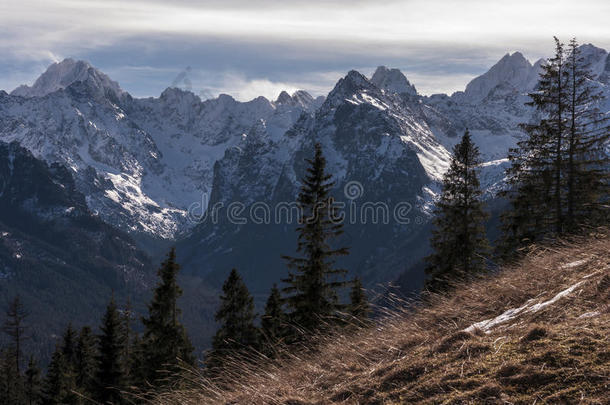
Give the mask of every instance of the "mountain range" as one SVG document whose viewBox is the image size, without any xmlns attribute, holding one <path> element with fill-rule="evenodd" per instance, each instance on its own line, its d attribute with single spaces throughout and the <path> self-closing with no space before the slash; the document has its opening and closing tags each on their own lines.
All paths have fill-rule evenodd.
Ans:
<svg viewBox="0 0 610 405">
<path fill-rule="evenodd" d="M 461 93 L 423 96 L 400 70 L 380 66 L 370 78 L 354 70 L 345 74 L 326 97 L 315 98 L 304 91 L 282 92 L 275 101 L 260 97 L 242 103 L 225 94 L 204 101 L 190 91 L 168 87 L 158 98 L 135 98 L 87 62 L 68 59 L 50 66 L 31 86 L 20 86 L 9 94 L 0 90 L 0 167 L 0 185 L 38 184 L 39 191 L 29 191 L 4 205 L 0 223 L 7 223 L 1 243 L 0 285 L 4 290 L 19 274 L 47 272 L 41 251 L 23 249 L 26 240 L 36 240 L 37 246 L 53 245 L 53 259 L 59 268 L 68 269 L 66 255 L 84 217 L 94 225 L 82 241 L 116 238 L 116 250 L 130 252 L 129 259 L 102 262 L 99 269 L 80 267 L 89 282 L 105 271 L 107 289 L 119 280 L 143 287 L 153 274 L 147 255 L 158 261 L 161 247 L 176 243 L 185 276 L 199 281 L 206 292 L 197 299 L 209 300 L 233 266 L 238 268 L 260 304 L 272 284 L 285 276 L 285 264 L 279 256 L 295 252 L 294 223 L 277 219 L 276 207 L 293 202 L 314 143 L 321 143 L 336 184 L 336 199 L 356 209 L 357 221 L 348 222 L 341 243 L 351 247 L 352 254 L 341 263 L 353 273 L 362 277 L 368 287 L 398 279 L 415 291 L 422 283 L 421 259 L 428 251 L 429 220 L 442 176 L 450 161 L 450 150 L 468 128 L 482 153 L 481 181 L 492 212 L 499 204 L 495 196 L 503 186 L 507 152 L 522 135 L 518 124 L 532 119 L 532 111 L 524 104 L 534 89 L 543 60 L 530 63 L 520 52 L 505 55 L 486 73 L 472 80 Z M 601 108 L 610 112 L 610 56 L 606 51 L 589 44 L 579 48 L 593 69 L 595 84 L 608 96 Z M 390 221 L 373 221 L 374 203 L 387 204 Z M 246 224 L 227 216 L 232 203 L 239 203 Z M 14 155 L 37 170 L 14 169 Z M 17 211 L 28 225 L 21 228 L 9 221 Z M 33 262 L 15 271 L 16 255 Z M 209 207 L 222 207 L 217 218 L 203 215 Z M 52 205 L 29 194 L 54 198 Z M 22 242 L 10 242 L 17 234 Z M 49 287 L 33 286 L 33 292 Z"/>
</svg>

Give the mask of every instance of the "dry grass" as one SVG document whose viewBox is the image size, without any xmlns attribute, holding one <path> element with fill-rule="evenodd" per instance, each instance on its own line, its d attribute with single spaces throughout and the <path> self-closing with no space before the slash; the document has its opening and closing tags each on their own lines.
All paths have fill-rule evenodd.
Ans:
<svg viewBox="0 0 610 405">
<path fill-rule="evenodd" d="M 342 335 L 321 338 L 316 352 L 291 356 L 278 364 L 272 363 L 251 365 L 237 360 L 228 374 L 230 382 L 223 384 L 208 380 L 196 373 L 186 376 L 184 387 L 161 395 L 155 404 L 303 404 L 496 403 L 571 403 L 608 404 L 610 396 L 610 237 L 608 231 L 601 231 L 587 238 L 534 249 L 522 262 L 493 276 L 462 285 L 451 296 L 434 296 L 414 310 L 392 310 L 374 327 L 356 329 Z M 512 320 L 497 325 L 486 332 L 475 329 L 470 333 L 463 331 L 474 323 L 495 317 L 509 309 L 544 302 L 580 282 L 576 288 L 536 312 L 523 311 Z"/>
</svg>

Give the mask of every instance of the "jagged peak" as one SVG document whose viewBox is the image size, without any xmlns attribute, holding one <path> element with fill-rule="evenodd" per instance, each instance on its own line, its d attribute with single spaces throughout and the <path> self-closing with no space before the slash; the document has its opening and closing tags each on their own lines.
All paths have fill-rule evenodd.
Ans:
<svg viewBox="0 0 610 405">
<path fill-rule="evenodd" d="M 528 90 L 532 80 L 532 76 L 535 74 L 534 67 L 524 56 L 521 52 L 516 52 L 512 53 L 507 53 L 485 73 L 469 82 L 465 89 L 464 96 L 472 102 L 478 102 L 484 99 L 497 85 L 507 85 L 514 88 L 518 91 Z"/>
<path fill-rule="evenodd" d="M 168 87 L 161 93 L 160 98 L 166 100 L 170 100 L 178 98 L 191 98 L 195 99 L 195 98 L 200 100 L 198 96 L 191 91 L 182 89 L 177 87 Z"/>
<path fill-rule="evenodd" d="M 393 68 L 388 68 L 385 66 L 378 66 L 370 80 L 374 84 L 381 89 L 388 92 L 400 94 L 405 94 L 416 95 L 417 93 L 416 88 L 411 84 L 403 73 L 399 69 Z"/>
<path fill-rule="evenodd" d="M 282 91 L 274 103 L 277 106 L 294 106 L 303 108 L 307 110 L 311 109 L 316 107 L 316 100 L 307 92 L 303 90 L 296 90 L 291 96 L 287 91 Z"/>
<path fill-rule="evenodd" d="M 81 60 L 75 60 L 71 58 L 66 58 L 63 61 L 51 64 L 43 74 L 36 80 L 32 86 L 23 85 L 13 90 L 12 95 L 27 97 L 41 97 L 54 92 L 68 87 L 74 83 L 79 82 L 88 82 L 94 88 L 99 90 L 103 93 L 110 91 L 119 96 L 124 92 L 116 82 L 112 80 L 105 74 L 92 66 L 89 62 Z"/>
<path fill-rule="evenodd" d="M 281 92 L 275 102 L 277 104 L 285 104 L 290 103 L 292 102 L 292 98 L 289 93 L 285 91 L 281 91 Z"/>
<path fill-rule="evenodd" d="M 347 75 L 339 80 L 328 96 L 328 100 L 343 99 L 359 93 L 363 90 L 372 89 L 378 89 L 362 74 L 355 70 L 350 70 Z"/>
<path fill-rule="evenodd" d="M 607 51 L 604 49 L 596 46 L 590 43 L 586 43 L 579 46 L 578 48 L 583 55 L 587 54 L 596 55 L 606 55 Z"/>
</svg>

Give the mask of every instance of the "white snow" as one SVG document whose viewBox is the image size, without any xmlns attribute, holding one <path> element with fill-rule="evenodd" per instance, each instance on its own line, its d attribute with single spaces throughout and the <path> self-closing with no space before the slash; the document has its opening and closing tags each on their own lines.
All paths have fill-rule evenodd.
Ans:
<svg viewBox="0 0 610 405">
<path fill-rule="evenodd" d="M 587 312 L 582 314 L 577 318 L 579 319 L 584 319 L 599 316 L 600 314 L 600 312 L 598 311 L 590 311 L 592 312 Z"/>
<path fill-rule="evenodd" d="M 513 320 L 523 313 L 535 313 L 559 301 L 560 299 L 569 295 L 575 290 L 587 281 L 583 280 L 556 294 L 552 299 L 542 302 L 534 304 L 535 299 L 530 299 L 521 307 L 510 309 L 504 312 L 496 317 L 478 322 L 465 329 L 465 331 L 471 333 L 477 330 L 480 330 L 486 333 L 490 333 L 492 329 L 496 326 Z"/>
<path fill-rule="evenodd" d="M 577 260 L 566 264 L 561 266 L 561 268 L 572 268 L 577 267 L 586 263 L 590 260 L 588 259 L 580 259 L 582 260 Z"/>
</svg>

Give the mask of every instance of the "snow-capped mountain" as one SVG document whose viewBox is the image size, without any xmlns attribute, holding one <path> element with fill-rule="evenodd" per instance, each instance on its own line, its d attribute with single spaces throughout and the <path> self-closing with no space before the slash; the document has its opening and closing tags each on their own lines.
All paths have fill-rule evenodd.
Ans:
<svg viewBox="0 0 610 405">
<path fill-rule="evenodd" d="M 261 247 L 270 269 L 279 271 L 278 255 L 294 248 L 290 228 L 279 226 L 271 231 L 228 223 L 194 225 L 189 210 L 202 215 L 208 204 L 242 202 L 248 211 L 257 202 L 293 201 L 304 169 L 302 160 L 310 155 L 313 142 L 322 142 L 331 172 L 336 176 L 338 197 L 347 183 L 355 180 L 363 186 L 365 201 L 408 202 L 414 207 L 410 218 L 426 222 L 452 147 L 468 127 L 483 156 L 482 183 L 490 197 L 502 186 L 507 152 L 522 134 L 518 125 L 531 117 L 527 94 L 533 90 L 543 61 L 529 62 L 520 52 L 507 54 L 487 72 L 471 81 L 462 93 L 421 96 L 400 70 L 379 66 L 370 79 L 355 71 L 348 72 L 325 98 L 315 98 L 301 90 L 291 95 L 283 91 L 273 102 L 262 97 L 242 103 L 227 95 L 204 101 L 190 92 L 170 87 L 157 98 L 135 99 L 104 74 L 84 62 L 69 59 L 51 66 L 31 87 L 21 86 L 10 94 L 0 91 L 0 140 L 19 142 L 37 157 L 67 166 L 74 175 L 77 189 L 85 195 L 88 207 L 109 223 L 129 231 L 170 239 L 186 233 L 191 235 L 181 244 L 189 252 L 190 271 L 206 274 L 235 265 L 253 266 L 248 245 Z M 372 281 L 391 278 L 379 264 L 388 260 L 405 261 L 399 250 L 409 248 L 417 259 L 425 252 L 425 225 L 406 229 L 399 227 L 352 227 L 348 233 L 353 240 L 360 240 L 364 231 L 375 244 L 361 245 L 351 266 Z M 582 55 L 591 63 L 598 87 L 609 96 L 610 59 L 606 50 L 583 44 Z M 270 249 L 268 240 L 278 245 Z"/>
<path fill-rule="evenodd" d="M 89 206 L 108 222 L 128 231 L 143 232 L 157 237 L 170 238 L 188 229 L 187 210 L 193 203 L 205 202 L 211 191 L 213 166 L 226 150 L 237 143 L 254 128 L 260 132 L 262 126 L 271 137 L 279 137 L 304 113 L 311 112 L 322 102 L 301 91 L 291 96 L 283 92 L 275 103 L 262 97 L 243 104 L 226 95 L 207 101 L 202 101 L 192 93 L 169 87 L 159 98 L 134 99 L 105 75 L 85 62 L 67 59 L 50 67 L 31 87 L 21 86 L 10 95 L 0 91 L 0 141 L 17 141 L 43 159 L 64 164 L 74 172 L 79 190 L 86 195 Z"/>
<path fill-rule="evenodd" d="M 76 82 L 89 82 L 91 88 L 99 90 L 102 94 L 111 93 L 117 97 L 124 93 L 118 84 L 103 73 L 92 67 L 88 62 L 82 61 L 78 61 L 68 58 L 61 62 L 52 64 L 35 82 L 32 87 L 25 85 L 20 86 L 11 92 L 11 95 L 26 97 L 41 97 L 67 87 Z"/>
</svg>

